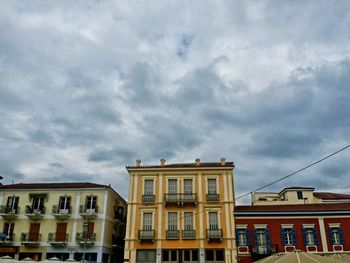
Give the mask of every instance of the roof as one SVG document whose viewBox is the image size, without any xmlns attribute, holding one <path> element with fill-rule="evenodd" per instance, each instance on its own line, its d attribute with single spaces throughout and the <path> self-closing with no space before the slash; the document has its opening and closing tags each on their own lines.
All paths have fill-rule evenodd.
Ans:
<svg viewBox="0 0 350 263">
<path fill-rule="evenodd" d="M 107 188 L 111 187 L 107 185 L 98 184 L 87 182 L 64 182 L 60 183 L 24 183 L 14 184 L 2 185 L 0 186 L 0 190 L 5 189 L 65 189 L 70 188 L 68 189 L 81 188 Z"/>
<path fill-rule="evenodd" d="M 240 215 L 269 214 L 273 215 L 284 214 L 305 214 L 326 213 L 330 212 L 335 213 L 335 212 L 344 213 L 342 212 L 350 213 L 350 203 L 323 203 L 319 204 L 301 204 L 279 205 L 263 205 L 235 206 L 235 215 Z"/>
<path fill-rule="evenodd" d="M 143 168 L 141 169 L 148 168 L 187 168 L 214 167 L 227 167 L 231 168 L 235 167 L 234 163 L 232 162 L 226 162 L 223 164 L 220 162 L 200 162 L 198 166 L 196 163 L 182 163 L 164 164 L 163 166 L 159 165 L 139 165 L 141 166 L 129 165 L 125 167 L 128 169 L 130 168 L 133 169 Z"/>
<path fill-rule="evenodd" d="M 350 195 L 348 194 L 343 194 L 327 192 L 314 192 L 313 195 L 318 198 L 320 199 L 335 200 L 350 199 Z"/>
<path fill-rule="evenodd" d="M 282 190 L 282 192 L 281 190 L 279 194 L 281 194 L 286 191 L 291 190 L 308 190 L 313 191 L 316 189 L 313 187 L 307 187 L 295 186 L 291 186 L 293 187 L 287 187 Z"/>
</svg>

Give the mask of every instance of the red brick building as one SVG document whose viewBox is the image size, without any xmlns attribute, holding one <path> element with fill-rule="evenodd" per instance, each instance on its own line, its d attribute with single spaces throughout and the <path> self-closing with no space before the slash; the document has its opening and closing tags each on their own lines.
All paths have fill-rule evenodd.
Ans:
<svg viewBox="0 0 350 263">
<path fill-rule="evenodd" d="M 350 253 L 350 212 L 350 203 L 322 203 L 318 204 L 261 205 L 253 206 L 235 206 L 236 239 L 238 255 L 238 262 L 244 263 L 251 262 L 277 252 L 285 252 L 297 249 L 320 254 L 345 253 Z"/>
</svg>

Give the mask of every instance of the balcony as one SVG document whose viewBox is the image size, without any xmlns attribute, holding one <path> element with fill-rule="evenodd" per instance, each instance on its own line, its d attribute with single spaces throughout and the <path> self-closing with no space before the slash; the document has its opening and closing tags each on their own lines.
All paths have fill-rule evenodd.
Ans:
<svg viewBox="0 0 350 263">
<path fill-rule="evenodd" d="M 85 205 L 80 205 L 79 211 L 81 216 L 85 217 L 87 219 L 93 219 L 97 217 L 98 213 L 98 208 L 97 204 L 94 208 L 90 208 Z"/>
<path fill-rule="evenodd" d="M 39 246 L 40 244 L 41 238 L 41 234 L 39 233 L 21 233 L 21 244 L 25 246 L 29 246 L 33 247 L 34 246 Z"/>
<path fill-rule="evenodd" d="M 77 233 L 76 236 L 76 243 L 80 245 L 89 246 L 95 245 L 94 244 L 96 240 L 96 233 Z"/>
<path fill-rule="evenodd" d="M 140 242 L 153 242 L 155 238 L 155 231 L 153 230 L 139 230 L 138 233 L 138 238 Z"/>
<path fill-rule="evenodd" d="M 44 216 L 46 208 L 44 206 L 42 207 L 37 208 L 37 207 L 27 205 L 25 211 L 26 214 L 30 219 L 35 220 L 40 219 Z"/>
<path fill-rule="evenodd" d="M 180 235 L 179 234 L 180 231 L 178 230 L 166 230 L 166 239 L 171 240 L 178 240 Z"/>
<path fill-rule="evenodd" d="M 13 245 L 13 244 L 15 241 L 14 234 L 10 233 L 11 234 L 5 233 L 0 233 L 0 246 L 4 245 L 5 246 L 9 246 Z"/>
<path fill-rule="evenodd" d="M 197 197 L 195 193 L 178 193 L 174 194 L 164 194 L 164 201 L 165 205 L 170 205 L 174 204 L 178 206 L 191 205 L 196 205 L 197 203 Z"/>
<path fill-rule="evenodd" d="M 207 229 L 206 232 L 206 237 L 207 241 L 221 242 L 223 238 L 222 229 Z"/>
<path fill-rule="evenodd" d="M 196 231 L 194 230 L 182 230 L 182 239 L 185 240 L 191 240 L 196 239 Z"/>
<path fill-rule="evenodd" d="M 265 244 L 252 246 L 250 248 L 252 252 L 252 257 L 254 260 L 255 261 L 264 258 L 268 256 L 279 252 L 278 250 L 278 246 L 277 244 L 273 245 L 269 243 Z"/>
<path fill-rule="evenodd" d="M 63 219 L 61 220 L 67 219 L 71 216 L 72 208 L 70 205 L 68 208 L 64 209 L 62 209 L 58 206 L 54 205 L 52 208 L 52 214 L 58 219 Z"/>
<path fill-rule="evenodd" d="M 13 207 L 5 205 L 1 205 L 0 208 L 0 215 L 5 219 L 11 220 L 17 218 L 20 208 L 18 207 Z"/>
<path fill-rule="evenodd" d="M 220 199 L 220 195 L 218 194 L 207 194 L 206 197 L 207 202 L 218 202 Z"/>
<path fill-rule="evenodd" d="M 155 195 L 142 195 L 142 203 L 145 204 L 154 204 L 155 202 Z"/>
<path fill-rule="evenodd" d="M 49 233 L 48 236 L 48 243 L 49 243 L 53 246 L 58 247 L 62 247 L 67 245 L 68 241 L 68 237 L 69 237 L 68 233 Z"/>
</svg>

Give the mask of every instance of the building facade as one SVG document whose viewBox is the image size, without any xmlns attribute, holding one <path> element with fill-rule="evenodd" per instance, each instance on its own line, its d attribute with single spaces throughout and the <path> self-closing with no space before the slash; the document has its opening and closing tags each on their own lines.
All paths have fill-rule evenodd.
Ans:
<svg viewBox="0 0 350 263">
<path fill-rule="evenodd" d="M 291 187 L 285 188 L 280 192 L 256 192 L 252 193 L 252 205 L 277 205 L 300 204 L 308 204 L 325 203 L 329 203 L 350 202 L 350 195 L 346 194 L 342 194 L 329 192 L 314 192 L 315 188 L 311 187 L 302 187 Z"/>
<path fill-rule="evenodd" d="M 245 263 L 252 262 L 275 253 L 284 253 L 295 250 L 300 250 L 323 255 L 340 254 L 350 254 L 350 235 L 346 234 L 350 232 L 350 202 L 340 203 L 334 203 L 275 205 L 235 206 L 236 239 L 238 252 L 238 262 Z"/>
<path fill-rule="evenodd" d="M 77 260 L 85 259 L 91 262 L 115 262 L 118 257 L 122 257 L 123 251 L 123 240 L 125 232 L 126 211 L 127 207 L 126 201 L 122 198 L 109 186 L 90 183 L 36 183 L 34 184 L 13 184 L 0 186 L 0 232 L 0 256 L 8 255 L 20 260 L 29 257 L 37 261 L 57 257 L 63 260 L 70 258 Z"/>
<path fill-rule="evenodd" d="M 142 166 L 140 160 L 136 160 L 136 165 L 127 167 L 130 177 L 130 184 L 128 204 L 128 213 L 125 245 L 124 262 L 136 262 L 140 263 L 149 262 L 224 262 L 228 263 L 236 262 L 236 251 L 233 214 L 234 208 L 233 170 L 234 164 L 223 159 L 219 162 L 202 163 L 197 158 L 195 163 L 165 164 L 165 160 L 161 160 L 160 165 Z"/>
</svg>

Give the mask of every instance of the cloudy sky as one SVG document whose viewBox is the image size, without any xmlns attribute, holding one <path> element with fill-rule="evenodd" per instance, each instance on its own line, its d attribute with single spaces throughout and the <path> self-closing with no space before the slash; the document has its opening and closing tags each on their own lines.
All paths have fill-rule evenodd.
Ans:
<svg viewBox="0 0 350 263">
<path fill-rule="evenodd" d="M 127 199 L 128 175 L 124 167 L 140 158 L 143 164 L 157 164 L 164 157 L 168 163 L 193 162 L 196 157 L 204 161 L 218 161 L 222 157 L 235 162 L 235 188 L 237 196 L 284 176 L 349 144 L 350 124 L 350 1 L 205 1 L 201 0 L 151 1 L 6 1 L 1 1 L 0 19 L 0 173 L 4 178 L 2 183 L 75 181 L 89 181 L 111 185 Z M 334 191 L 350 193 L 350 148 L 314 167 L 265 190 L 278 191 L 285 187 L 298 185 L 315 187 L 319 191 Z"/>
</svg>

